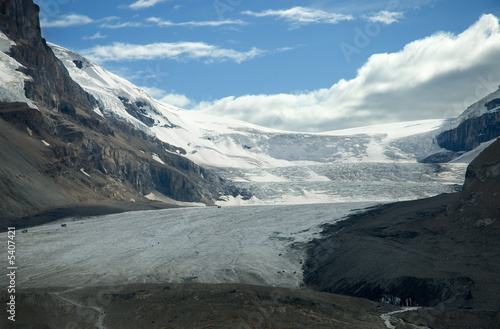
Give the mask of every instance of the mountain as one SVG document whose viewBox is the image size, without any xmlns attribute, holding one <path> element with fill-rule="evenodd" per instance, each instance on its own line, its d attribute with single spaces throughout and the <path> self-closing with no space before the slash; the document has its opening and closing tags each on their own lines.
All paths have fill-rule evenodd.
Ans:
<svg viewBox="0 0 500 329">
<path fill-rule="evenodd" d="M 15 219 L 48 210 L 47 217 L 53 216 L 52 208 L 66 207 L 65 214 L 74 206 L 103 205 L 119 210 L 157 207 L 184 202 L 211 204 L 299 203 L 374 200 L 383 201 L 412 199 L 455 191 L 463 181 L 465 166 L 478 153 L 474 149 L 480 141 L 496 136 L 494 131 L 466 148 L 460 147 L 464 133 L 453 132 L 461 127 L 456 121 L 481 120 L 485 122 L 472 124 L 478 131 L 494 123 L 490 120 L 483 120 L 483 111 L 468 111 L 466 120 L 423 120 L 319 133 L 286 132 L 181 109 L 154 99 L 138 87 L 76 53 L 53 44 L 47 44 L 40 34 L 38 7 L 29 0 L 15 1 L 2 0 L 0 4 L 0 100 L 1 136 L 2 140 L 0 205 L 3 218 Z M 487 113 L 496 113 L 496 96 L 492 96 L 479 105 L 489 107 Z M 366 193 L 352 194 L 352 187 L 364 185 Z M 446 162 L 461 155 L 461 160 L 448 164 L 433 164 Z M 397 193 L 401 182 L 413 182 Z"/>
<path fill-rule="evenodd" d="M 182 156 L 183 149 L 160 140 L 153 135 L 128 122 L 111 117 L 103 118 L 98 107 L 103 104 L 72 79 L 67 70 L 41 36 L 38 15 L 39 8 L 30 0 L 13 1 L 1 0 L 0 5 L 0 131 L 0 203 L 2 227 L 14 223 L 20 228 L 29 222 L 17 219 L 26 216 L 31 216 L 41 211 L 64 207 L 66 215 L 71 213 L 71 207 L 100 205 L 107 207 L 107 211 L 154 208 L 163 207 L 184 202 L 212 205 L 222 195 L 245 195 L 245 191 L 238 191 L 210 170 L 203 168 Z M 42 215 L 29 220 L 32 225 L 44 219 Z M 148 199 L 160 199 L 165 202 L 152 201 Z"/>
<path fill-rule="evenodd" d="M 106 118 L 116 118 L 131 123 L 139 129 L 153 134 L 158 138 L 184 149 L 186 157 L 199 164 L 214 167 L 229 167 L 246 169 L 279 167 L 327 163 L 339 161 L 374 162 L 409 161 L 440 149 L 432 140 L 421 135 L 439 128 L 448 120 L 424 120 L 416 122 L 408 122 L 321 133 L 309 133 L 289 132 L 266 128 L 235 120 L 211 116 L 196 112 L 183 110 L 153 99 L 142 90 L 128 81 L 109 72 L 78 54 L 51 43 L 51 48 L 67 69 L 73 79 L 97 100 L 100 112 Z M 398 145 L 397 141 L 410 136 L 415 138 L 407 138 L 405 145 Z"/>
<path fill-rule="evenodd" d="M 154 99 L 135 85 L 109 72 L 76 53 L 56 45 L 49 45 L 67 69 L 73 79 L 97 100 L 96 113 L 106 120 L 119 120 L 129 123 L 138 129 L 163 141 L 179 147 L 181 155 L 204 167 L 210 168 L 219 175 L 240 189 L 252 191 L 253 197 L 227 195 L 217 204 L 278 204 L 332 202 L 346 200 L 354 201 L 373 200 L 383 201 L 411 199 L 453 191 L 462 183 L 465 170 L 464 164 L 448 165 L 418 164 L 417 160 L 422 159 L 435 152 L 445 151 L 435 141 L 436 132 L 451 120 L 426 120 L 396 123 L 321 133 L 305 133 L 281 131 L 257 126 L 240 121 L 206 115 L 198 112 L 183 110 Z M 401 181 L 416 181 L 403 193 L 394 193 Z M 364 184 L 366 193 L 352 194 L 352 189 L 345 188 Z M 414 172 L 423 173 L 417 177 Z"/>
</svg>

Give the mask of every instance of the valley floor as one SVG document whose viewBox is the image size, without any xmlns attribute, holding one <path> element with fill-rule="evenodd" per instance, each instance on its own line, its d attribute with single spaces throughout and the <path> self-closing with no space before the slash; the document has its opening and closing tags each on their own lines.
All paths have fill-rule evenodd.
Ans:
<svg viewBox="0 0 500 329">
<path fill-rule="evenodd" d="M 353 203 L 282 206 L 214 207 L 133 212 L 86 218 L 74 218 L 30 228 L 26 233 L 17 232 L 16 239 L 18 268 L 16 298 L 16 324 L 10 322 L 5 314 L 0 318 L 0 328 L 63 328 L 67 329 L 102 328 L 190 328 L 305 328 L 443 329 L 468 328 L 494 329 L 500 319 L 494 302 L 488 309 L 488 300 L 496 300 L 498 283 L 493 274 L 496 270 L 488 255 L 475 255 L 470 247 L 469 259 L 486 265 L 476 268 L 468 267 L 467 273 L 456 272 L 453 277 L 469 275 L 473 279 L 472 301 L 461 287 L 472 288 L 466 281 L 443 281 L 453 288 L 451 297 L 423 307 L 404 308 L 415 303 L 402 301 L 393 305 L 382 303 L 374 296 L 362 296 L 376 301 L 332 294 L 328 287 L 330 280 L 327 276 L 340 269 L 347 269 L 346 284 L 356 285 L 362 279 L 365 285 L 383 284 L 384 278 L 398 283 L 398 275 L 408 274 L 429 279 L 438 287 L 449 271 L 459 271 L 460 267 L 450 267 L 454 260 L 461 260 L 465 250 L 448 248 L 447 259 L 441 258 L 441 248 L 454 245 L 450 241 L 438 246 L 435 257 L 425 256 L 429 248 L 437 248 L 425 236 L 437 229 L 428 222 L 440 214 L 454 195 L 444 195 L 434 198 L 372 207 L 374 203 Z M 408 240 L 424 239 L 421 245 L 410 246 Z M 355 292 L 345 290 L 338 293 L 357 296 Z M 409 225 L 419 219 L 424 221 L 424 225 Z M 4 290 L 0 296 L 6 302 L 9 297 Z M 0 243 L 6 244 L 6 234 L 1 234 Z M 423 295 L 437 291 L 423 289 Z M 310 275 L 320 267 L 319 275 Z"/>
<path fill-rule="evenodd" d="M 0 326 L 5 329 L 18 328 L 42 329 L 48 328 L 85 329 L 95 328 L 100 329 L 172 328 L 181 329 L 221 328 L 236 329 L 258 328 L 335 329 L 380 329 L 395 328 L 392 323 L 396 324 L 398 329 L 414 329 L 419 327 L 404 322 L 391 314 L 400 309 L 390 305 L 377 303 L 362 299 L 304 290 L 237 284 L 204 284 L 194 283 L 178 284 L 165 283 L 161 284 L 142 284 L 79 288 L 74 289 L 56 288 L 21 290 L 17 296 L 17 315 L 15 324 L 6 320 L 3 315 L 0 319 Z"/>
</svg>

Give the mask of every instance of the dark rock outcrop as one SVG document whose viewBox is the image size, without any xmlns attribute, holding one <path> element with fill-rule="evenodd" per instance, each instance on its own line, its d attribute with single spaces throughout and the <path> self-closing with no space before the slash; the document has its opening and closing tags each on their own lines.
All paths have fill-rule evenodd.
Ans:
<svg viewBox="0 0 500 329">
<path fill-rule="evenodd" d="M 489 227 L 489 229 L 484 231 L 488 234 L 492 233 L 496 234 L 500 232 L 500 140 L 497 140 L 478 156 L 468 167 L 464 184 L 463 190 L 455 201 L 448 206 L 448 217 L 452 218 L 458 225 L 465 225 L 465 227 Z"/>
<path fill-rule="evenodd" d="M 500 136 L 500 112 L 494 112 L 490 113 L 486 113 L 480 116 L 467 119 L 454 129 L 443 132 L 437 136 L 437 141 L 440 146 L 448 150 L 456 152 L 472 150 L 480 145 L 481 143 L 489 141 L 499 136 Z"/>
</svg>

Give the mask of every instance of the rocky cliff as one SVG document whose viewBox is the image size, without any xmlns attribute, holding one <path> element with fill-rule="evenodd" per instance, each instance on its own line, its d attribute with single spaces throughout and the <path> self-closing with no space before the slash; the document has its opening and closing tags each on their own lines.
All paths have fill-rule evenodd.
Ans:
<svg viewBox="0 0 500 329">
<path fill-rule="evenodd" d="M 41 36 L 38 18 L 38 7 L 30 0 L 0 0 L 0 30 L 14 43 L 6 53 L 22 65 L 18 68 L 28 77 L 24 82 L 25 95 L 39 108 L 33 108 L 22 102 L 0 102 L 0 217 L 2 226 L 15 222 L 18 226 L 30 225 L 27 221 L 16 220 L 45 209 L 65 206 L 128 203 L 127 209 L 134 209 L 134 205 L 152 204 L 145 196 L 152 192 L 163 195 L 172 200 L 213 204 L 220 195 L 241 194 L 218 176 L 183 157 L 184 150 L 159 140 L 127 123 L 110 117 L 104 118 L 94 110 L 97 106 L 97 101 L 72 80 L 63 64 L 58 60 Z"/>
<path fill-rule="evenodd" d="M 1 31 L 16 43 L 10 50 L 8 54 L 23 66 L 19 69 L 32 79 L 25 80 L 25 92 L 27 97 L 35 102 L 41 107 L 52 110 L 58 110 L 65 113 L 74 114 L 76 108 L 89 112 L 95 107 L 96 101 L 71 79 L 66 69 L 53 53 L 41 35 L 39 19 L 39 7 L 30 0 L 1 0 L 0 5 L 0 11 Z"/>
<path fill-rule="evenodd" d="M 465 228 L 478 228 L 486 234 L 496 234 L 500 233 L 500 140 L 497 140 L 477 157 L 468 167 L 466 174 L 466 179 L 462 191 L 456 200 L 448 206 L 447 213 L 448 217 L 453 219 L 456 225 L 462 226 Z"/>
<path fill-rule="evenodd" d="M 497 112 L 486 113 L 480 116 L 467 119 L 455 128 L 441 133 L 437 137 L 438 145 L 444 148 L 455 152 L 466 151 L 470 151 L 477 147 L 482 143 L 489 141 L 499 136 L 500 136 L 500 112 L 496 111 Z"/>
<path fill-rule="evenodd" d="M 452 128 L 446 130 L 442 132 L 437 136 L 436 141 L 441 147 L 454 152 L 465 152 L 470 151 L 477 147 L 482 143 L 489 141 L 500 136 L 500 85 L 499 89 L 491 93 L 468 107 L 452 124 Z"/>
</svg>

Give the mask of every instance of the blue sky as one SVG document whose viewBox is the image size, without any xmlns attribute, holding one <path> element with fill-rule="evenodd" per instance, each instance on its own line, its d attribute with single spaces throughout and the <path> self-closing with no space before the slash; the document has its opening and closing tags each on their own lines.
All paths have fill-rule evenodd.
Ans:
<svg viewBox="0 0 500 329">
<path fill-rule="evenodd" d="M 77 52 L 150 92 L 152 96 L 185 108 L 244 120 L 265 126 L 296 131 L 323 131 L 388 122 L 457 116 L 470 103 L 495 90 L 500 83 L 500 31 L 498 21 L 500 6 L 498 0 L 461 1 L 437 0 L 333 1 L 168 0 L 34 0 L 41 8 L 42 35 L 49 41 Z"/>
</svg>

